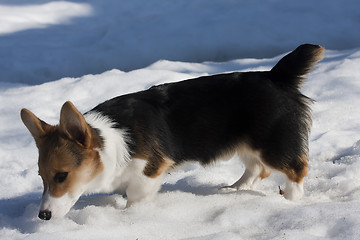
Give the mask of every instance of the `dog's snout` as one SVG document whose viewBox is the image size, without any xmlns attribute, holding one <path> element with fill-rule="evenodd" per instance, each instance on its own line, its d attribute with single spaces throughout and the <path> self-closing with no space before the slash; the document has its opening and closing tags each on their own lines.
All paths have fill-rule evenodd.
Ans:
<svg viewBox="0 0 360 240">
<path fill-rule="evenodd" d="M 51 211 L 47 210 L 42 210 L 44 211 L 40 211 L 38 217 L 43 220 L 50 220 L 51 218 Z"/>
</svg>

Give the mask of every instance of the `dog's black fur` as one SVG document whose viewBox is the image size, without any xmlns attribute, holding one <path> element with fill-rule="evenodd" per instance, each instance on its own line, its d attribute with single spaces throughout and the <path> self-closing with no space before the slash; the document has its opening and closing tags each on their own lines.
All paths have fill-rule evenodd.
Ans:
<svg viewBox="0 0 360 240">
<path fill-rule="evenodd" d="M 295 173 L 294 180 L 299 178 L 307 168 L 308 138 L 311 122 L 310 99 L 300 93 L 299 89 L 305 76 L 321 58 L 323 50 L 321 46 L 305 44 L 300 46 L 295 50 L 280 60 L 271 71 L 257 72 L 238 72 L 208 76 L 172 83 L 155 86 L 147 90 L 114 98 L 99 105 L 92 110 L 107 116 L 116 123 L 116 127 L 127 130 L 130 138 L 130 148 L 133 155 L 139 154 L 146 155 L 152 166 L 147 169 L 146 174 L 151 176 L 165 158 L 172 159 L 177 165 L 187 160 L 194 160 L 207 164 L 228 152 L 232 152 L 240 145 L 244 143 L 252 149 L 261 152 L 262 159 L 265 164 L 278 170 L 288 172 L 290 168 Z"/>
</svg>

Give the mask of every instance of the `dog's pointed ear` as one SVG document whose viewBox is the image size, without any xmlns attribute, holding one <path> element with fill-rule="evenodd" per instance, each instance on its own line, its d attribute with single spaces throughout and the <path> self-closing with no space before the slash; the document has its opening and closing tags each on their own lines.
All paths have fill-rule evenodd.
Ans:
<svg viewBox="0 0 360 240">
<path fill-rule="evenodd" d="M 60 115 L 60 127 L 61 131 L 71 139 L 84 147 L 89 147 L 90 143 L 91 137 L 90 129 L 83 116 L 70 101 L 68 101 L 63 104 Z"/>
<path fill-rule="evenodd" d="M 35 116 L 32 112 L 25 108 L 20 111 L 21 118 L 24 124 L 28 129 L 36 141 L 40 139 L 41 137 L 45 136 L 47 132 L 52 126 L 46 123 Z"/>
</svg>

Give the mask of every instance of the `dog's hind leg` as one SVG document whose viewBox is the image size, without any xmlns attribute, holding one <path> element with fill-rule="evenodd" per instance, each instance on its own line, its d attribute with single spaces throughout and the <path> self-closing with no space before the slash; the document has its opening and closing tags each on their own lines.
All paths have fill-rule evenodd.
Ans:
<svg viewBox="0 0 360 240">
<path fill-rule="evenodd" d="M 250 190 L 254 189 L 259 182 L 264 178 L 269 177 L 270 173 L 265 167 L 261 161 L 259 155 L 259 153 L 251 150 L 245 149 L 241 149 L 238 153 L 246 168 L 244 173 L 238 181 L 233 184 L 232 185 L 221 188 L 221 190 L 234 190 L 232 191 L 241 190 Z"/>
<path fill-rule="evenodd" d="M 298 161 L 302 164 L 297 164 L 301 166 L 296 166 L 296 168 L 290 168 L 282 172 L 287 176 L 285 177 L 286 181 L 286 186 L 283 194 L 286 199 L 291 200 L 297 200 L 301 199 L 304 193 L 303 186 L 303 179 L 307 174 L 308 170 L 307 159 L 306 160 Z"/>
<path fill-rule="evenodd" d="M 286 199 L 291 200 L 297 200 L 301 199 L 304 193 L 303 186 L 303 178 L 307 175 L 308 169 L 308 159 L 307 154 L 295 154 L 291 157 L 278 155 L 265 155 L 263 159 L 265 164 L 272 169 L 279 171 L 284 174 L 286 185 L 285 190 L 280 192 Z"/>
<path fill-rule="evenodd" d="M 304 193 L 303 186 L 303 181 L 299 182 L 299 183 L 291 181 L 289 178 L 286 178 L 286 186 L 283 195 L 286 199 L 291 200 L 297 200 L 301 199 Z"/>
</svg>

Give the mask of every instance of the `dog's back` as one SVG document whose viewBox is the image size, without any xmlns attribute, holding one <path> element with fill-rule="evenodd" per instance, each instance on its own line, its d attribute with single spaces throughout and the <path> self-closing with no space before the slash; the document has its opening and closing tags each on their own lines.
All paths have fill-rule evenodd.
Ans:
<svg viewBox="0 0 360 240">
<path fill-rule="evenodd" d="M 188 160 L 196 160 L 206 164 L 224 155 L 235 152 L 240 147 L 245 145 L 254 151 L 260 151 L 264 162 L 268 165 L 282 171 L 291 169 L 291 173 L 286 173 L 292 180 L 299 182 L 306 173 L 307 165 L 307 138 L 311 123 L 311 113 L 309 107 L 311 100 L 300 93 L 299 88 L 305 76 L 321 58 L 323 50 L 321 46 L 307 45 L 302 45 L 281 60 L 271 71 L 263 72 L 239 72 L 202 77 L 180 82 L 155 86 L 145 91 L 118 97 L 99 105 L 92 110 L 108 116 L 116 121 L 119 126 L 130 130 L 130 134 L 135 141 L 131 148 L 133 153 L 155 158 L 150 162 L 157 162 L 161 165 L 162 159 L 168 158 L 178 163 Z M 156 173 L 150 170 L 146 172 L 150 176 Z"/>
</svg>

